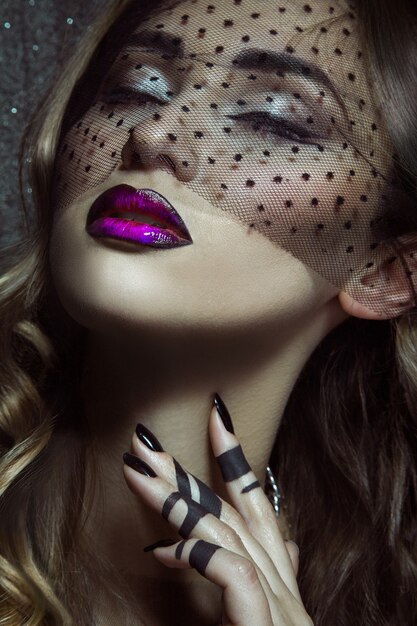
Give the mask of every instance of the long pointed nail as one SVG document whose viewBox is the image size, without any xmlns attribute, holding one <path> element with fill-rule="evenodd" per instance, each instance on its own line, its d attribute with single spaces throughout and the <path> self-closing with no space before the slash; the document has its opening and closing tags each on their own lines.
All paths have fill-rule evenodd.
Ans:
<svg viewBox="0 0 417 626">
<path fill-rule="evenodd" d="M 135 430 L 136 434 L 141 442 L 145 444 L 147 447 L 153 451 L 160 452 L 164 451 L 162 446 L 159 441 L 153 433 L 146 427 L 142 424 L 138 423 Z"/>
<path fill-rule="evenodd" d="M 148 552 L 155 549 L 159 547 L 167 547 L 175 544 L 177 541 L 169 539 L 163 539 L 145 547 L 143 548 L 144 552 Z"/>
<path fill-rule="evenodd" d="M 220 417 L 227 431 L 234 434 L 234 429 L 231 417 L 228 410 L 225 405 L 219 394 L 215 393 L 214 396 L 214 403 L 216 407 Z"/>
<path fill-rule="evenodd" d="M 139 458 L 133 455 L 128 452 L 124 452 L 123 457 L 124 463 L 136 471 L 146 476 L 151 477 L 156 477 L 157 475 L 151 467 Z"/>
</svg>

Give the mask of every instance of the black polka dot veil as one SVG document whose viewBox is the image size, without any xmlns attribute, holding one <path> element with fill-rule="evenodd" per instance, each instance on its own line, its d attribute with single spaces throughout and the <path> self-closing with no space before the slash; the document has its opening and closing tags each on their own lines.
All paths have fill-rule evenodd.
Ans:
<svg viewBox="0 0 417 626">
<path fill-rule="evenodd" d="M 125 158 L 163 164 L 178 180 L 247 226 L 249 232 L 258 231 L 372 310 L 383 313 L 385 304 L 372 295 L 387 275 L 375 270 L 390 266 L 405 276 L 414 305 L 413 256 L 401 250 L 401 235 L 410 230 L 399 215 L 411 201 L 393 176 L 393 147 L 372 88 L 358 34 L 358 20 L 353 5 L 341 0 L 315 0 L 308 3 L 298 0 L 186 0 L 165 3 L 133 23 L 99 81 L 94 97 L 63 131 L 55 165 L 54 210 L 61 210 L 98 185 L 102 185 Z M 82 101 L 83 91 L 76 96 Z"/>
</svg>

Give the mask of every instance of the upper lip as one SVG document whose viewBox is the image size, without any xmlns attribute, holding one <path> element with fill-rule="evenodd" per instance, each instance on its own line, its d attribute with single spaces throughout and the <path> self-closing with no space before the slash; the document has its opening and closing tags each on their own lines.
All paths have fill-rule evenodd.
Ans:
<svg viewBox="0 0 417 626">
<path fill-rule="evenodd" d="M 155 221 L 159 221 L 168 227 L 170 227 L 179 234 L 188 239 L 192 239 L 181 217 L 169 201 L 156 191 L 148 188 L 143 188 L 137 189 L 130 185 L 126 184 L 121 184 L 112 187 L 106 190 L 96 198 L 89 211 L 87 218 L 87 226 L 100 217 L 106 211 L 111 210 L 115 210 L 121 213 L 128 212 L 155 217 Z"/>
</svg>

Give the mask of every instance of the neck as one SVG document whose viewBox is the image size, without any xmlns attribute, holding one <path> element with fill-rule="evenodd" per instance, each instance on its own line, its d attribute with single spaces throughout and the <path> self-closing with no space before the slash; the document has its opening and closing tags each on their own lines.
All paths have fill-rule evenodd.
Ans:
<svg viewBox="0 0 417 626">
<path fill-rule="evenodd" d="M 127 488 L 122 471 L 122 453 L 128 450 L 136 424 L 140 421 L 155 434 L 166 451 L 178 460 L 183 467 L 205 482 L 226 500 L 223 485 L 214 484 L 212 469 L 216 462 L 210 447 L 207 430 L 212 394 L 218 392 L 231 413 L 236 434 L 259 481 L 263 484 L 270 455 L 288 397 L 304 364 L 321 339 L 345 317 L 333 300 L 305 319 L 282 328 L 264 325 L 260 328 L 225 336 L 218 330 L 209 336 L 193 334 L 188 329 L 137 333 L 138 340 L 113 339 L 92 333 L 88 336 L 83 389 L 86 417 L 93 436 L 95 453 L 103 486 L 105 506 L 99 507 L 93 494 L 89 526 L 92 540 L 115 567 L 130 576 L 159 581 L 194 581 L 201 586 L 201 577 L 194 571 L 179 571 L 166 568 L 143 551 L 143 547 L 163 537 L 177 538 L 175 530 L 134 496 Z M 283 511 L 278 521 L 285 538 L 291 538 Z"/>
</svg>

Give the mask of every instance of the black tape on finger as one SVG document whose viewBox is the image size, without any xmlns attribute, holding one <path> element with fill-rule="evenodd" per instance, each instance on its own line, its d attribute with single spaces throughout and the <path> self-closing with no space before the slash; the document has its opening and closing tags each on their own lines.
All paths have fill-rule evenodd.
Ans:
<svg viewBox="0 0 417 626">
<path fill-rule="evenodd" d="M 198 540 L 195 544 L 191 550 L 189 557 L 189 562 L 191 566 L 197 570 L 200 574 L 204 576 L 207 567 L 213 555 L 220 547 L 220 546 L 207 542 L 203 540 Z"/>
</svg>

